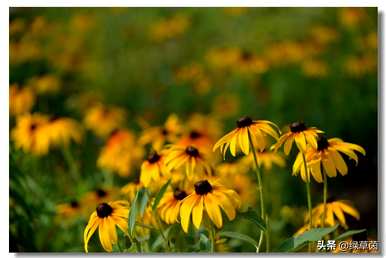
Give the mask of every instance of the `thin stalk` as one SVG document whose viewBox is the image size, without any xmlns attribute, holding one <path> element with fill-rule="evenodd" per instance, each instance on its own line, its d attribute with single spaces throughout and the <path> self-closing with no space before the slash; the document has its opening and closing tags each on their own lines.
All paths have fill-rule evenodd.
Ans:
<svg viewBox="0 0 386 258">
<path fill-rule="evenodd" d="M 323 210 L 322 223 L 322 227 L 326 226 L 325 225 L 326 216 L 327 208 L 326 203 L 327 205 L 327 197 L 328 191 L 327 193 L 328 188 L 327 177 L 326 173 L 323 169 Z"/>
<path fill-rule="evenodd" d="M 307 179 L 306 184 L 307 202 L 309 219 L 309 227 L 311 230 L 313 226 L 312 219 L 312 205 L 311 192 L 310 181 L 311 179 L 310 172 L 308 169 L 308 167 L 306 161 L 305 155 L 302 151 L 302 156 L 305 172 L 306 170 L 306 175 Z M 308 246 L 308 252 L 311 252 L 311 249 L 312 243 L 309 243 Z"/>
<path fill-rule="evenodd" d="M 267 240 L 270 239 L 270 235 L 269 218 L 267 214 L 266 215 L 266 228 L 267 226 L 266 233 L 266 240 L 267 238 L 266 245 L 266 252 L 269 252 L 270 248 L 270 241 Z"/>
<path fill-rule="evenodd" d="M 261 216 L 262 219 L 265 220 L 265 209 L 264 202 L 263 187 L 261 174 L 258 163 L 256 153 L 256 151 L 253 144 L 251 136 L 249 131 L 248 130 L 248 135 L 249 143 L 251 147 L 255 165 L 255 170 L 258 183 L 258 187 L 260 200 Z M 262 243 L 263 235 L 263 231 L 261 231 L 260 235 L 259 244 L 258 242 L 257 252 L 258 252 Z M 268 236 L 266 233 L 266 241 L 269 242 L 269 238 L 268 240 Z M 269 243 L 268 242 L 268 247 L 269 245 Z"/>
<path fill-rule="evenodd" d="M 74 158 L 68 146 L 63 146 L 65 147 L 61 148 L 63 155 L 64 159 L 65 159 L 68 166 L 69 171 L 74 181 L 78 181 L 79 179 L 79 172 L 78 167 Z"/>
<path fill-rule="evenodd" d="M 168 240 L 163 231 L 164 231 L 164 230 L 160 221 L 158 215 L 154 215 L 156 216 L 156 220 L 159 233 L 160 231 L 161 236 L 166 243 L 167 245 L 168 252 L 171 252 L 171 248 L 169 240 Z"/>
<path fill-rule="evenodd" d="M 212 223 L 210 223 L 211 227 L 210 225 L 210 232 L 209 236 L 210 234 L 211 243 L 211 247 L 210 252 L 213 253 L 215 252 L 215 229 Z"/>
</svg>

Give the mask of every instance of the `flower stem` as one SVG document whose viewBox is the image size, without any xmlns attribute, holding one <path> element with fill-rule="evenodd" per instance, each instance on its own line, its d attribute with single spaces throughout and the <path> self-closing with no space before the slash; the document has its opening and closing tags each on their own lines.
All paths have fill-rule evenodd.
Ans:
<svg viewBox="0 0 386 258">
<path fill-rule="evenodd" d="M 327 192 L 328 188 L 327 177 L 326 173 L 323 169 L 323 210 L 322 223 L 322 227 L 326 226 L 325 225 L 326 216 L 327 206 L 326 207 L 327 201 Z"/>
<path fill-rule="evenodd" d="M 215 252 L 215 234 L 216 234 L 214 226 L 211 222 L 210 225 L 211 225 L 210 228 L 209 233 L 211 241 L 211 247 L 210 252 L 213 253 Z"/>
<path fill-rule="evenodd" d="M 308 210 L 309 222 L 309 229 L 312 229 L 313 225 L 312 220 L 312 207 L 311 190 L 310 183 L 311 179 L 310 172 L 308 169 L 308 167 L 306 161 L 305 155 L 302 151 L 302 156 L 303 160 L 304 168 L 306 172 L 307 181 L 306 182 L 307 201 Z M 311 247 L 312 243 L 309 243 L 308 246 L 308 252 L 311 252 Z"/>
<path fill-rule="evenodd" d="M 62 149 L 63 156 L 66 161 L 67 162 L 69 171 L 74 181 L 78 181 L 79 179 L 79 172 L 78 167 L 74 158 L 68 146 L 64 146 Z"/>
<path fill-rule="evenodd" d="M 255 169 L 258 185 L 259 194 L 260 198 L 261 218 L 262 218 L 264 222 L 266 220 L 265 213 L 264 198 L 263 193 L 263 189 L 261 173 L 259 167 L 256 154 L 256 151 L 253 144 L 251 136 L 249 131 L 248 130 L 248 134 L 249 142 L 251 147 L 255 165 Z M 262 242 L 263 237 L 263 233 L 261 230 L 257 251 L 259 250 Z M 266 239 L 267 243 L 269 241 L 268 236 L 268 234 L 266 234 Z M 267 245 L 269 246 L 269 242 Z"/>
</svg>

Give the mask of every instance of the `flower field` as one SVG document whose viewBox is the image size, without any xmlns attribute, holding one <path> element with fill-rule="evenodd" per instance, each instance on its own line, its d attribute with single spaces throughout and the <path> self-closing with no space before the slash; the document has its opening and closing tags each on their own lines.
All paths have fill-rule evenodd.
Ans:
<svg viewBox="0 0 386 258">
<path fill-rule="evenodd" d="M 241 252 L 378 253 L 378 59 L 377 8 L 71 8 L 11 8 L 9 28 L 10 68 L 9 103 L 9 170 L 10 252 L 101 252 L 149 253 L 158 252 Z"/>
</svg>

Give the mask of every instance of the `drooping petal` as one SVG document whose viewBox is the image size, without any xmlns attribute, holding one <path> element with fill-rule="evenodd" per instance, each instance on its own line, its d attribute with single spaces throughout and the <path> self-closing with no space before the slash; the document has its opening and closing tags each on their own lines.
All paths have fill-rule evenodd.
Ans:
<svg viewBox="0 0 386 258">
<path fill-rule="evenodd" d="M 216 226 L 217 228 L 221 228 L 222 226 L 222 218 L 220 209 L 214 198 L 213 198 L 211 193 L 209 193 L 204 196 L 204 201 L 205 209 L 209 217 Z"/>
<path fill-rule="evenodd" d="M 97 228 L 99 224 L 99 220 L 96 214 L 94 211 L 90 217 L 89 222 L 86 227 L 84 231 L 84 248 L 86 253 L 88 253 L 88 243 L 92 235 L 93 235 Z"/>
<path fill-rule="evenodd" d="M 197 230 L 200 227 L 203 215 L 203 205 L 204 199 L 202 196 L 197 202 L 195 206 L 193 207 L 192 214 L 192 218 L 193 224 L 196 228 Z"/>
<path fill-rule="evenodd" d="M 287 155 L 289 155 L 290 151 L 291 150 L 294 139 L 294 137 L 290 136 L 289 136 L 285 142 L 284 145 L 284 153 Z"/>
<path fill-rule="evenodd" d="M 337 173 L 336 174 L 336 169 L 332 160 L 328 155 L 327 157 L 322 159 L 322 162 L 324 170 L 329 177 L 336 177 Z"/>
<path fill-rule="evenodd" d="M 347 174 L 348 170 L 348 168 L 344 160 L 340 154 L 336 151 L 331 149 L 330 154 L 336 167 L 341 174 L 343 176 Z"/>
<path fill-rule="evenodd" d="M 107 218 L 103 218 L 102 220 L 101 218 L 101 222 L 99 226 L 99 238 L 103 248 L 107 251 L 110 252 L 112 252 L 112 244 L 110 238 L 109 230 L 108 225 Z"/>
<path fill-rule="evenodd" d="M 184 199 L 181 205 L 180 210 L 181 225 L 185 233 L 187 233 L 188 232 L 190 217 L 191 212 L 196 203 L 197 199 L 197 196 L 193 194 Z"/>
</svg>

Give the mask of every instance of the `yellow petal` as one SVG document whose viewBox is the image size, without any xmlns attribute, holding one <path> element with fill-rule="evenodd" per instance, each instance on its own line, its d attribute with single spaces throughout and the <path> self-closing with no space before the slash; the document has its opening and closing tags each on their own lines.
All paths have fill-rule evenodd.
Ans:
<svg viewBox="0 0 386 258">
<path fill-rule="evenodd" d="M 284 145 L 284 153 L 287 155 L 289 155 L 290 151 L 291 150 L 294 138 L 291 136 L 289 136 L 285 142 Z"/>
<path fill-rule="evenodd" d="M 211 193 L 209 193 L 204 196 L 204 201 L 205 209 L 209 217 L 213 222 L 216 226 L 217 228 L 221 228 L 222 226 L 222 218 L 220 209 L 215 201 L 215 199 L 213 198 Z"/>
<path fill-rule="evenodd" d="M 94 211 L 90 217 L 89 222 L 86 227 L 84 231 L 84 247 L 86 254 L 88 251 L 88 243 L 92 235 L 93 235 L 97 228 L 99 224 L 99 221 L 95 211 Z"/>
<path fill-rule="evenodd" d="M 192 211 L 192 218 L 193 224 L 196 228 L 197 230 L 200 227 L 203 215 L 203 204 L 204 198 L 201 197 L 197 202 Z"/>
<path fill-rule="evenodd" d="M 229 220 L 233 220 L 236 216 L 235 208 L 233 206 L 227 195 L 217 191 L 213 193 L 213 196 L 215 196 L 222 209 L 223 209 Z"/>
<path fill-rule="evenodd" d="M 330 154 L 336 167 L 341 174 L 342 176 L 346 175 L 348 171 L 348 167 L 347 166 L 341 155 L 336 151 L 332 150 L 331 152 L 330 150 Z"/>
<path fill-rule="evenodd" d="M 358 220 L 360 219 L 360 215 L 358 211 L 347 202 L 343 201 L 339 201 L 338 203 L 340 207 L 341 207 L 344 212 L 352 216 Z"/>
<path fill-rule="evenodd" d="M 110 252 L 112 252 L 112 244 L 110 238 L 108 225 L 107 218 L 103 218 L 99 226 L 99 238 L 103 248 L 107 251 Z"/>
<path fill-rule="evenodd" d="M 330 205 L 332 205 L 333 209 L 333 210 L 341 225 L 345 227 L 347 226 L 346 223 L 346 221 L 343 213 L 340 206 L 335 203 L 331 203 Z"/>
<path fill-rule="evenodd" d="M 191 212 L 197 200 L 197 196 L 195 194 L 191 194 L 191 195 L 185 198 L 182 203 L 180 209 L 181 226 L 186 234 L 188 232 L 190 217 Z"/>
<path fill-rule="evenodd" d="M 326 173 L 329 177 L 336 177 L 337 173 L 336 174 L 336 169 L 333 162 L 330 157 L 329 155 L 327 158 L 323 158 L 322 161 L 323 167 Z"/>
<path fill-rule="evenodd" d="M 304 152 L 305 152 L 307 147 L 306 142 L 305 136 L 304 133 L 301 132 L 299 133 L 295 136 L 295 142 L 299 150 L 299 151 Z"/>
</svg>

